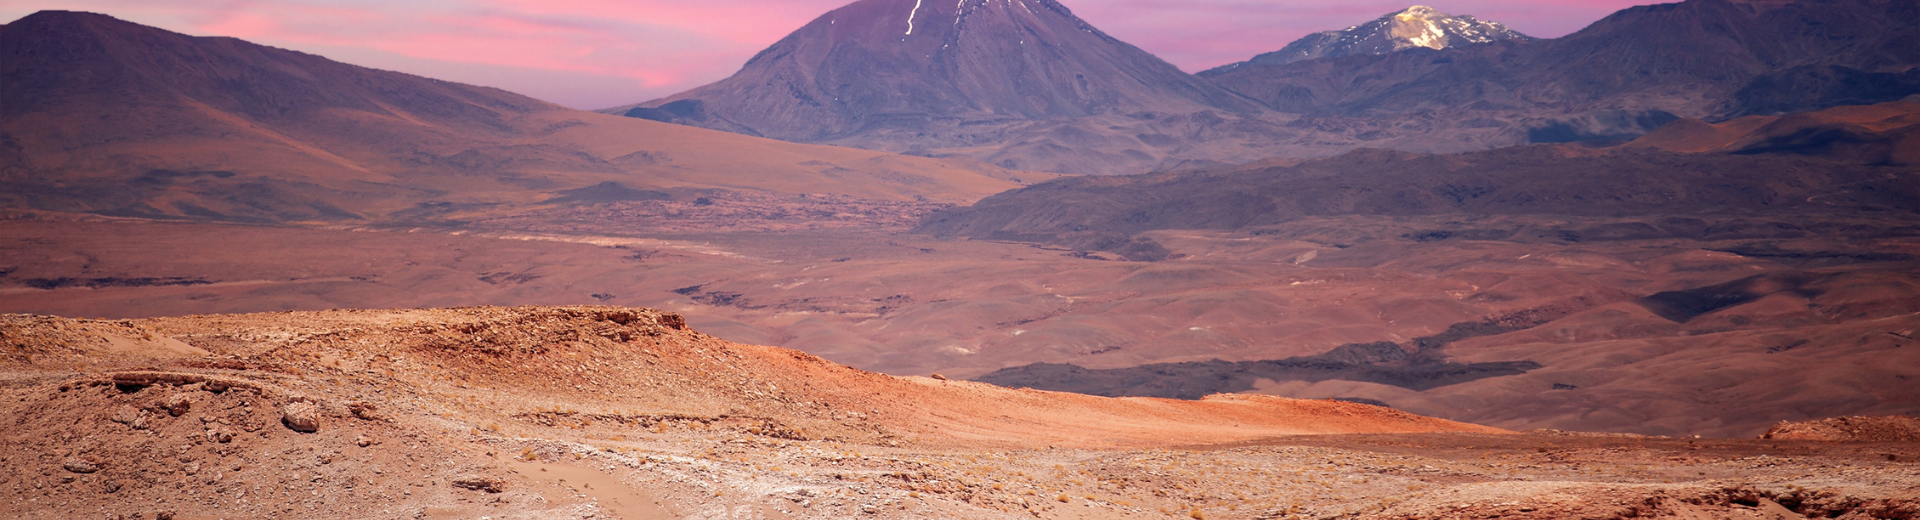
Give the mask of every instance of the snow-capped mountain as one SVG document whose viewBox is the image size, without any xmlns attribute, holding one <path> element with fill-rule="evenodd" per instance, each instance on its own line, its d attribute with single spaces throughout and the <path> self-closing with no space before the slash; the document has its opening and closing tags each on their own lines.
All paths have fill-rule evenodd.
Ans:
<svg viewBox="0 0 1920 520">
<path fill-rule="evenodd" d="M 613 112 L 788 140 L 821 141 L 884 127 L 919 132 L 936 122 L 1041 120 L 1146 111 L 1182 113 L 1213 109 L 1256 111 L 1259 105 L 1190 75 L 1148 53 L 1099 31 L 1054 0 L 861 0 L 823 15 L 752 58 L 734 77 L 670 97 Z"/>
<path fill-rule="evenodd" d="M 1370 22 L 1342 29 L 1312 34 L 1295 41 L 1278 51 L 1259 55 L 1248 61 L 1220 67 L 1209 72 L 1224 72 L 1250 63 L 1281 64 L 1318 58 L 1354 55 L 1375 55 L 1416 48 L 1442 49 L 1511 39 L 1530 40 L 1534 38 L 1510 29 L 1498 22 L 1479 20 L 1469 15 L 1455 16 L 1440 12 L 1432 7 L 1415 5 L 1399 12 L 1388 14 Z"/>
</svg>

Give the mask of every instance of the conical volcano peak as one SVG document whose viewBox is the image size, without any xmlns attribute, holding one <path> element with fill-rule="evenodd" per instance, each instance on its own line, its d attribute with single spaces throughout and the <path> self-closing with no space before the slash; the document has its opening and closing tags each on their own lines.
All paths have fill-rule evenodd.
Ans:
<svg viewBox="0 0 1920 520">
<path fill-rule="evenodd" d="M 1142 50 L 1102 33 L 1054 0 L 860 0 L 823 15 L 755 56 L 734 77 L 662 100 L 616 110 L 623 114 L 790 140 L 821 142 L 886 129 L 921 134 L 945 122 L 1043 120 L 1138 112 L 1189 113 L 1210 110 L 1257 112 L 1258 105 L 1192 76 Z"/>
<path fill-rule="evenodd" d="M 994 15 L 992 22 L 1038 22 L 1042 15 L 1065 16 L 1071 18 L 1071 14 L 1063 9 L 1054 9 L 1050 0 L 862 0 L 831 11 L 815 20 L 808 27 L 823 25 L 834 30 L 833 34 L 844 37 L 876 37 L 898 41 L 934 39 L 953 34 L 967 20 L 978 15 Z"/>
<path fill-rule="evenodd" d="M 955 44 L 971 40 L 984 40 L 1016 46 L 1054 40 L 1072 33 L 1084 33 L 1109 39 L 1053 0 L 863 0 L 829 12 L 787 38 L 825 39 L 843 43 L 851 41 L 889 52 L 909 51 L 909 55 L 918 54 L 917 60 L 934 60 L 939 54 L 955 52 Z"/>
<path fill-rule="evenodd" d="M 1043 22 L 1042 17 L 1060 18 L 1069 23 L 1084 28 L 1091 28 L 1064 7 L 1051 0 L 959 0 L 949 6 L 945 0 L 889 0 L 893 11 L 905 10 L 904 26 L 900 36 L 935 37 L 952 34 L 963 28 L 968 19 L 977 15 L 989 15 L 995 18 L 987 23 L 1002 22 Z"/>
</svg>

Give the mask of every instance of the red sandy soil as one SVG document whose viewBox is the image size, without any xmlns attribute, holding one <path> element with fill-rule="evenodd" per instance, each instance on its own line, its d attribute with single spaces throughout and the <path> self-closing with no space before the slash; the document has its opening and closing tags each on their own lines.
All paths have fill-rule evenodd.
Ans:
<svg viewBox="0 0 1920 520">
<path fill-rule="evenodd" d="M 1768 439 L 1855 442 L 1920 442 L 1920 418 L 1899 416 L 1885 417 L 1851 416 L 1811 421 L 1783 422 L 1769 429 L 1761 438 Z"/>
<path fill-rule="evenodd" d="M 5 360 L 0 370 L 0 463 L 20 470 L 0 477 L 7 516 L 26 518 L 126 515 L 130 518 L 336 517 L 345 511 L 371 518 L 652 518 L 724 516 L 754 518 L 928 517 L 1161 518 L 1178 515 L 1213 518 L 1554 517 L 1592 513 L 1699 514 L 1728 519 L 1744 511 L 1877 518 L 1914 514 L 1920 445 L 1900 444 L 1838 445 L 1789 441 L 1713 441 L 1541 432 L 1515 434 L 1358 404 L 1224 395 L 1200 401 L 1100 398 L 859 371 L 790 350 L 729 343 L 688 329 L 677 315 L 620 307 L 521 307 L 378 311 L 329 311 L 121 320 L 86 320 L 20 315 L 0 317 Z"/>
<path fill-rule="evenodd" d="M 224 225 L 30 214 L 0 224 L 0 311 L 111 318 L 338 308 L 607 304 L 656 307 L 683 314 L 698 329 L 733 341 L 787 347 L 866 370 L 965 379 L 1004 367 L 1043 362 L 1107 368 L 1182 361 L 1275 359 L 1317 354 L 1345 343 L 1409 341 L 1463 322 L 1505 318 L 1534 328 L 1453 343 L 1445 355 L 1463 362 L 1534 361 L 1544 366 L 1528 373 L 1424 390 L 1340 380 L 1262 382 L 1252 392 L 1303 398 L 1353 397 L 1378 400 L 1409 412 L 1519 430 L 1542 428 L 1752 438 L 1776 423 L 1837 416 L 1913 414 L 1920 373 L 1918 280 L 1904 262 L 1846 263 L 1858 255 L 1920 255 L 1913 239 L 1786 238 L 1711 241 L 1631 240 L 1573 243 L 1454 240 L 1417 243 L 1392 237 L 1448 226 L 1598 226 L 1607 224 L 1491 216 L 1468 222 L 1389 218 L 1298 221 L 1287 238 L 1220 232 L 1150 232 L 1182 258 L 1154 263 L 1105 261 L 1023 244 L 933 240 L 841 215 L 914 210 L 892 203 L 719 196 L 710 205 L 674 200 L 557 208 L 543 219 L 487 221 L 468 229 L 330 229 Z M 1675 323 L 1633 301 L 1643 295 L 1712 286 L 1761 275 L 1766 296 Z M 1717 250 L 1756 247 L 1776 257 L 1748 257 Z M 727 221 L 752 232 L 696 232 Z"/>
</svg>

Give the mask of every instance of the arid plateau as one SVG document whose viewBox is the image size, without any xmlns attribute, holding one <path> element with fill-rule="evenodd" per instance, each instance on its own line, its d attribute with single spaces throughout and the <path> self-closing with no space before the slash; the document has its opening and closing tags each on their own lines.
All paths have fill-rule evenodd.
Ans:
<svg viewBox="0 0 1920 520">
<path fill-rule="evenodd" d="M 187 36 L 98 14 L 45 10 L 0 26 L 0 518 L 45 519 L 442 518 L 1663 519 L 1920 519 L 1920 40 L 1915 3 L 1874 0 L 1697 0 L 1625 9 L 1563 38 L 1534 38 L 1491 21 L 1419 5 L 1194 75 L 1095 28 L 1056 0 L 858 1 L 814 19 L 750 60 L 736 76 L 674 96 L 594 111 L 227 38 Z"/>
</svg>

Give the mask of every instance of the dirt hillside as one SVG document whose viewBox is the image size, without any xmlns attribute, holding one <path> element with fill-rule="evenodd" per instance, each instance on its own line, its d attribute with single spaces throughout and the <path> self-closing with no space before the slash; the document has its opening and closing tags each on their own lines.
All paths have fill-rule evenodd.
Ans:
<svg viewBox="0 0 1920 520">
<path fill-rule="evenodd" d="M 1811 421 L 1783 422 L 1771 428 L 1760 437 L 1769 439 L 1852 442 L 1920 442 L 1920 418 L 1897 416 L 1876 417 L 1862 416 L 1852 416 Z"/>
<path fill-rule="evenodd" d="M 1351 403 L 1231 395 L 1196 402 L 1155 399 L 1109 399 L 929 378 L 900 378 L 852 369 L 791 350 L 729 343 L 688 329 L 679 315 L 617 307 L 522 307 L 384 311 L 330 311 L 109 321 L 18 315 L 0 317 L 6 379 L 4 459 L 40 476 L 25 493 L 29 513 L 69 513 L 133 498 L 167 511 L 211 511 L 215 504 L 246 504 L 249 512 L 271 516 L 331 510 L 346 504 L 410 497 L 407 487 L 439 482 L 415 500 L 439 504 L 469 488 L 494 489 L 511 471 L 500 446 L 549 437 L 556 429 L 580 439 L 663 439 L 716 435 L 739 442 L 805 442 L 899 448 L 1132 448 L 1241 441 L 1290 434 L 1442 431 L 1496 433 L 1501 431 Z M 326 481 L 347 491 L 297 497 L 245 487 L 279 480 L 281 490 Z M 536 460 L 553 447 L 522 445 L 521 459 Z M 213 493 L 176 495 L 180 485 Z M 238 493 L 222 503 L 224 482 Z"/>
<path fill-rule="evenodd" d="M 366 518 L 1015 518 L 1122 518 L 1561 517 L 1591 514 L 1720 514 L 1746 510 L 1858 518 L 1903 518 L 1917 511 L 1920 446 L 1708 443 L 1636 436 L 1509 432 L 1352 403 L 1235 395 L 1188 401 L 1061 394 L 923 377 L 895 377 L 852 369 L 795 351 L 731 343 L 689 329 L 678 314 L 623 307 L 482 307 L 420 310 L 347 310 L 115 320 L 0 314 L 0 463 L 19 470 L 0 476 L 0 513 L 13 518 L 336 518 L 344 510 Z M 1807 478 L 1811 464 L 1830 469 Z"/>
</svg>

